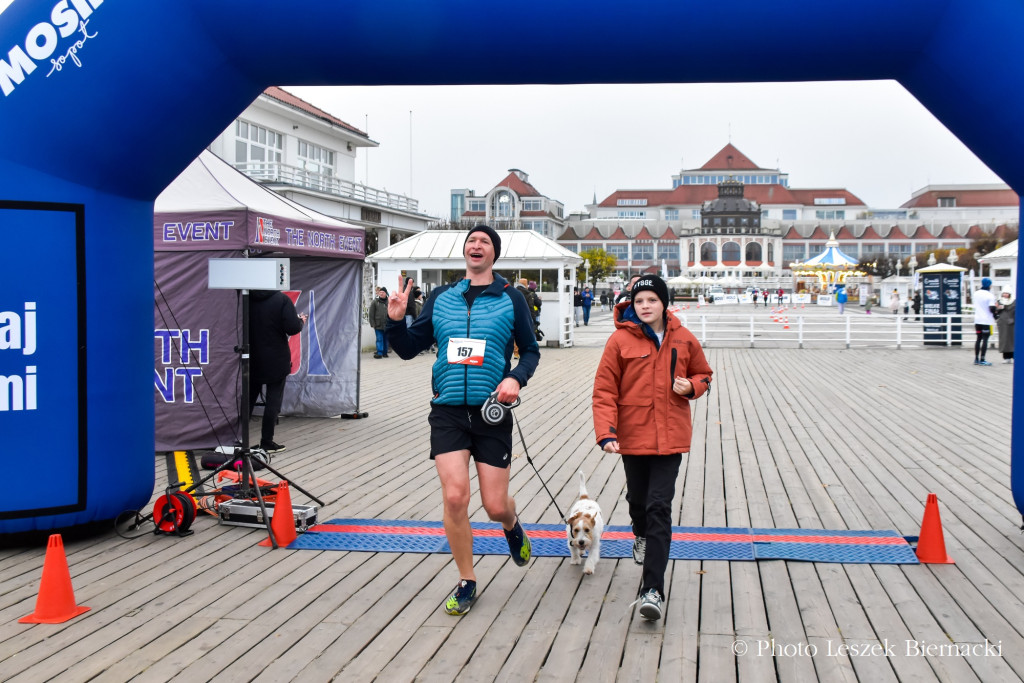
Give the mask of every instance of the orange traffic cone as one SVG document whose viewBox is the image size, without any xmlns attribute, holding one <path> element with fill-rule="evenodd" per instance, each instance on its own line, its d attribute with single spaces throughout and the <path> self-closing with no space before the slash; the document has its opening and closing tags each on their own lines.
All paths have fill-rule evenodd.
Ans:
<svg viewBox="0 0 1024 683">
<path fill-rule="evenodd" d="M 68 566 L 63 546 L 61 534 L 54 534 L 49 537 L 40 586 L 34 613 L 18 620 L 21 623 L 42 623 L 55 624 L 65 622 L 89 610 L 91 608 L 76 605 Z"/>
<path fill-rule="evenodd" d="M 924 515 L 916 552 L 918 559 L 921 563 L 936 563 L 951 564 L 955 561 L 948 556 L 946 552 L 936 493 L 929 493 L 927 499 Z"/>
<path fill-rule="evenodd" d="M 288 482 L 283 480 L 278 486 L 278 490 L 274 508 L 274 513 L 271 520 L 271 531 L 279 547 L 286 547 L 297 538 Z M 259 546 L 272 547 L 271 540 L 267 538 L 260 542 Z"/>
<path fill-rule="evenodd" d="M 788 316 L 787 315 L 784 319 L 784 324 L 783 329 L 789 329 L 788 318 Z"/>
</svg>

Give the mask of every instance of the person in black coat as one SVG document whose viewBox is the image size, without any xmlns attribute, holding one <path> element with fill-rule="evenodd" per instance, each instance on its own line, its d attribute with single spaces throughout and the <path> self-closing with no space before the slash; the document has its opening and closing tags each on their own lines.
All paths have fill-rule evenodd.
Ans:
<svg viewBox="0 0 1024 683">
<path fill-rule="evenodd" d="M 249 413 L 250 419 L 261 390 L 264 396 L 264 410 L 261 433 L 260 448 L 269 453 L 284 451 L 285 447 L 274 442 L 274 431 L 282 403 L 285 384 L 291 370 L 291 354 L 288 337 L 300 333 L 308 315 L 298 315 L 291 299 L 279 291 L 251 290 L 250 297 L 249 334 L 250 338 L 250 376 Z"/>
</svg>

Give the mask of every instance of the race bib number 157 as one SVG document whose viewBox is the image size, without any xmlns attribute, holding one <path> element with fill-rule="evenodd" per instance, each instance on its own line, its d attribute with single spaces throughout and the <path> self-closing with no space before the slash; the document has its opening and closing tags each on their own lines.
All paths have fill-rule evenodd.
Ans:
<svg viewBox="0 0 1024 683">
<path fill-rule="evenodd" d="M 486 340 L 466 338 L 449 338 L 449 342 L 447 350 L 447 356 L 449 364 L 458 364 L 479 366 L 483 364 L 486 344 Z"/>
</svg>

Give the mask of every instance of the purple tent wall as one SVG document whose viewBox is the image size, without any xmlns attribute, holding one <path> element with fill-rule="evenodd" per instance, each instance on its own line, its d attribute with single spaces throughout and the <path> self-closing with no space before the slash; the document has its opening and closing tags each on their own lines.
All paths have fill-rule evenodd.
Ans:
<svg viewBox="0 0 1024 683">
<path fill-rule="evenodd" d="M 233 348 L 240 343 L 241 309 L 238 294 L 231 290 L 211 290 L 207 288 L 208 258 L 240 257 L 239 251 L 163 252 L 155 252 L 154 350 L 155 451 L 205 448 L 233 444 L 239 437 L 239 357 Z"/>
<path fill-rule="evenodd" d="M 352 260 L 305 258 L 292 258 L 291 288 L 300 292 L 297 304 L 298 311 L 310 313 L 309 322 L 301 334 L 300 366 L 286 383 L 282 414 L 325 417 L 357 412 L 359 400 L 359 364 L 362 261 Z"/>
</svg>

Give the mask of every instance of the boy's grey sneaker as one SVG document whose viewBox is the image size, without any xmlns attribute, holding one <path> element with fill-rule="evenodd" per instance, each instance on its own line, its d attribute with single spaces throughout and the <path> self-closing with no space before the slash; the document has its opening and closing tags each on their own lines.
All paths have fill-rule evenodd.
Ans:
<svg viewBox="0 0 1024 683">
<path fill-rule="evenodd" d="M 661 619 L 663 607 L 663 598 L 656 589 L 652 588 L 641 595 L 639 611 L 642 618 L 646 620 L 653 621 Z"/>
<path fill-rule="evenodd" d="M 636 536 L 632 548 L 632 554 L 635 564 L 642 566 L 645 558 L 646 538 L 644 537 Z"/>
</svg>

